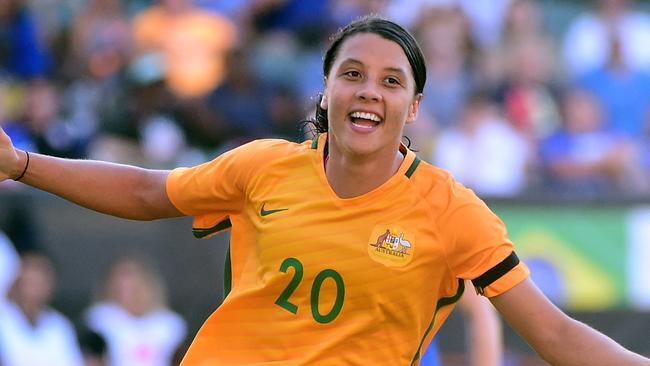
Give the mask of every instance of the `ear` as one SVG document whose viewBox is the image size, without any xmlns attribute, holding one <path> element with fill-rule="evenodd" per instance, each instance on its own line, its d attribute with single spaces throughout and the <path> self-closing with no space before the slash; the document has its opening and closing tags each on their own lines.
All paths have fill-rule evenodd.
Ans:
<svg viewBox="0 0 650 366">
<path fill-rule="evenodd" d="M 324 110 L 327 110 L 328 99 L 327 96 L 327 77 L 325 77 L 323 78 L 324 84 L 324 88 L 322 96 L 320 103 L 320 108 Z"/>
<path fill-rule="evenodd" d="M 410 105 L 406 121 L 407 125 L 413 122 L 417 119 L 420 103 L 423 97 L 423 93 L 418 93 L 414 98 L 414 99 Z"/>
<path fill-rule="evenodd" d="M 326 89 L 323 93 L 320 103 L 320 108 L 324 110 L 327 110 L 327 102 L 328 102 L 327 98 Z"/>
</svg>

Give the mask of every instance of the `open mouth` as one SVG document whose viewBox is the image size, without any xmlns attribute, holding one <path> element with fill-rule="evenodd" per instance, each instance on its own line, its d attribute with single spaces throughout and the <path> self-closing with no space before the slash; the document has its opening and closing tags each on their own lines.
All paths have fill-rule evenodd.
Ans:
<svg viewBox="0 0 650 366">
<path fill-rule="evenodd" d="M 366 130 L 371 130 L 382 122 L 382 119 L 376 114 L 368 112 L 360 112 L 352 112 L 349 116 L 351 121 L 353 125 L 359 129 Z"/>
</svg>

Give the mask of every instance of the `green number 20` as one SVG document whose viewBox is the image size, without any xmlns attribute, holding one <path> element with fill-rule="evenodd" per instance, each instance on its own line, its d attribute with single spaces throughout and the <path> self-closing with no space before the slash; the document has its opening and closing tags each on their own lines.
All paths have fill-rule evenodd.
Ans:
<svg viewBox="0 0 650 366">
<path fill-rule="evenodd" d="M 314 320 L 320 323 L 325 324 L 334 320 L 339 314 L 343 306 L 345 294 L 345 288 L 343 280 L 340 274 L 334 270 L 330 269 L 326 269 L 317 274 L 312 284 L 311 291 L 311 310 Z M 287 258 L 282 263 L 279 270 L 285 274 L 291 266 L 294 270 L 294 274 L 288 285 L 275 302 L 275 304 L 294 314 L 297 313 L 298 307 L 289 301 L 289 298 L 298 287 L 303 277 L 303 265 L 297 258 Z M 332 309 L 326 314 L 321 314 L 319 310 L 319 300 L 321 288 L 324 281 L 329 278 L 334 279 L 336 286 L 336 298 Z"/>
</svg>

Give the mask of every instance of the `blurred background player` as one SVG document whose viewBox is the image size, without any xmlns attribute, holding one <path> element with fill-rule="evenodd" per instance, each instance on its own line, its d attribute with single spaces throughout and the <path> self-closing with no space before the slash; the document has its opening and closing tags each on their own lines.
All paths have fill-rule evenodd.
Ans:
<svg viewBox="0 0 650 366">
<path fill-rule="evenodd" d="M 504 359 L 504 350 L 501 321 L 496 311 L 489 301 L 470 290 L 464 293 L 459 302 L 458 307 L 461 312 L 464 321 L 466 338 L 465 340 L 466 358 L 462 360 L 463 364 L 474 366 L 498 366 L 503 365 Z M 421 358 L 420 366 L 440 366 L 444 365 L 441 359 L 438 342 L 435 337 Z"/>
<path fill-rule="evenodd" d="M 56 283 L 54 267 L 50 259 L 42 253 L 32 253 L 23 253 L 21 260 L 21 265 L 19 274 L 9 293 L 9 302 L 4 306 L 0 308 L 0 365 L 9 366 L 84 366 L 75 330 L 71 322 L 63 315 L 49 306 Z"/>
<path fill-rule="evenodd" d="M 5 306 L 7 300 L 8 292 L 19 272 L 20 260 L 13 243 L 10 240 L 1 230 L 0 232 L 0 309 Z"/>
<path fill-rule="evenodd" d="M 111 267 L 104 283 L 101 298 L 86 311 L 85 320 L 88 327 L 103 337 L 107 344 L 108 364 L 115 366 L 162 366 L 170 364 L 174 355 L 185 340 L 186 330 L 185 321 L 177 314 L 168 308 L 164 282 L 152 265 L 141 259 L 134 257 L 124 257 L 115 262 Z"/>
</svg>

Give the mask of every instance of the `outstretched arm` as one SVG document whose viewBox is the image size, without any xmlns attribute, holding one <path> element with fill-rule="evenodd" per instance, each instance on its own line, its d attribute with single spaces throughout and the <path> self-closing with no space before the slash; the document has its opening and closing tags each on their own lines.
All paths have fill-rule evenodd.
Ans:
<svg viewBox="0 0 650 366">
<path fill-rule="evenodd" d="M 459 303 L 459 309 L 463 312 L 466 327 L 470 336 L 469 352 L 472 366 L 495 366 L 502 365 L 503 361 L 503 344 L 501 326 L 500 320 L 495 310 L 488 300 L 471 290 L 464 293 Z M 468 288 L 472 288 L 470 283 Z"/>
<path fill-rule="evenodd" d="M 611 339 L 590 327 L 567 316 L 546 298 L 529 278 L 506 292 L 490 299 L 497 309 L 514 329 L 537 351 L 543 359 L 553 365 L 570 365 L 575 366 L 582 365 L 596 366 L 601 365 L 650 366 L 650 360 L 627 350 Z"/>
<path fill-rule="evenodd" d="M 27 153 L 16 149 L 5 132 L 0 127 L 0 181 L 18 178 L 28 166 L 20 182 L 51 193 L 92 210 L 128 219 L 147 220 L 180 216 L 182 215 L 172 204 L 167 196 L 165 185 L 169 171 L 151 170 L 130 166 L 97 161 L 63 159 L 29 152 L 29 166 L 27 162 Z"/>
</svg>

